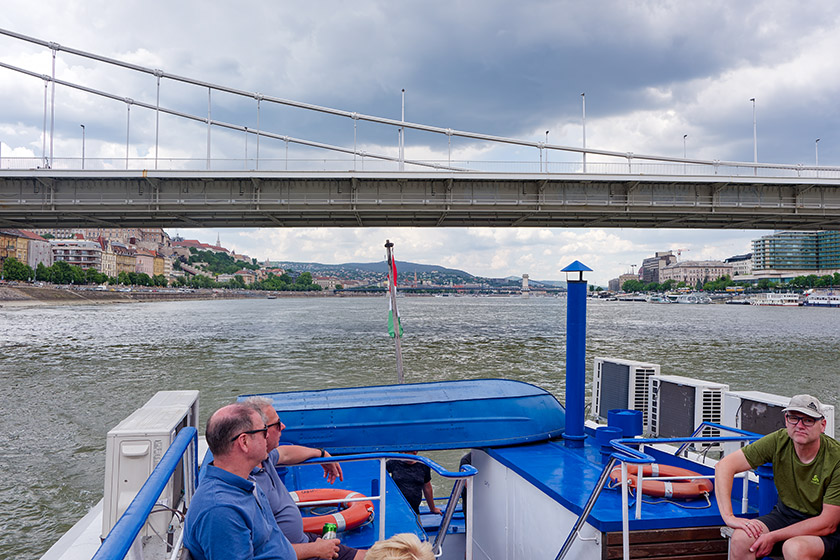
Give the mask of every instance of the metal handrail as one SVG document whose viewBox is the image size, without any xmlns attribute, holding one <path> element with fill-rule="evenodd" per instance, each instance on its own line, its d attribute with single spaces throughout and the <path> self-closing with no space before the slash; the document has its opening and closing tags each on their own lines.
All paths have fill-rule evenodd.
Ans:
<svg viewBox="0 0 840 560">
<path fill-rule="evenodd" d="M 757 439 L 761 436 L 755 433 L 715 423 L 704 421 L 696 428 L 691 437 L 697 437 L 700 432 L 705 428 L 710 427 L 739 434 L 746 436 L 754 436 L 753 439 Z M 692 442 L 686 442 L 681 445 L 673 455 L 677 456 L 683 453 Z"/>
<path fill-rule="evenodd" d="M 754 440 L 762 437 L 757 434 L 708 422 L 702 422 L 698 428 L 697 433 L 705 427 L 713 427 L 740 434 L 736 436 L 669 438 L 623 438 L 611 440 L 610 444 L 616 451 L 612 453 L 579 517 L 555 559 L 562 560 L 567 555 L 596 502 L 616 461 L 622 461 L 622 514 L 623 558 L 629 558 L 629 517 L 627 511 L 628 496 L 626 463 L 645 464 L 657 462 L 654 457 L 639 450 L 633 448 L 629 445 L 640 446 L 645 444 L 676 443 L 682 443 L 686 445 L 693 443 L 705 443 Z"/>
<path fill-rule="evenodd" d="M 147 520 L 158 499 L 181 461 L 185 452 L 192 446 L 194 471 L 192 481 L 194 486 L 198 479 L 197 444 L 197 430 L 193 427 L 184 427 L 178 434 L 126 510 L 108 534 L 93 557 L 93 560 L 121 560 L 125 557 Z"/>
<path fill-rule="evenodd" d="M 369 500 L 377 500 L 381 503 L 378 510 L 379 530 L 379 540 L 385 540 L 385 500 L 382 499 L 386 494 L 385 463 L 388 459 L 405 461 L 420 462 L 430 467 L 435 473 L 444 478 L 455 479 L 455 484 L 445 507 L 445 512 L 438 528 L 438 533 L 433 544 L 433 549 L 436 557 L 442 554 L 443 543 L 454 513 L 455 505 L 468 478 L 475 476 L 478 472 L 476 468 L 471 465 L 462 465 L 457 472 L 449 471 L 434 461 L 423 456 L 398 453 L 365 453 L 335 457 L 310 459 L 301 464 L 319 464 L 370 460 L 377 459 L 380 463 L 379 495 L 368 497 Z M 348 500 L 339 500 L 343 502 Z"/>
</svg>

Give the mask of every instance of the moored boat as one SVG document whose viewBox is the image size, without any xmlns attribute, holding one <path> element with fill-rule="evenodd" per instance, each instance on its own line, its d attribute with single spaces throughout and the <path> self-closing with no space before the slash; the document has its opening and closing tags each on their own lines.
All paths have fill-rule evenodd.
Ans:
<svg viewBox="0 0 840 560">
<path fill-rule="evenodd" d="M 767 306 L 798 306 L 802 305 L 802 301 L 800 295 L 795 293 L 787 293 L 770 292 L 757 294 L 750 297 L 750 305 Z"/>
<path fill-rule="evenodd" d="M 803 301 L 803 306 L 816 307 L 840 307 L 840 293 L 830 292 L 812 292 L 807 295 Z"/>
<path fill-rule="evenodd" d="M 706 295 L 698 293 L 692 293 L 690 294 L 680 294 L 675 298 L 674 302 L 680 304 L 709 304 L 713 302 L 710 297 Z"/>
</svg>

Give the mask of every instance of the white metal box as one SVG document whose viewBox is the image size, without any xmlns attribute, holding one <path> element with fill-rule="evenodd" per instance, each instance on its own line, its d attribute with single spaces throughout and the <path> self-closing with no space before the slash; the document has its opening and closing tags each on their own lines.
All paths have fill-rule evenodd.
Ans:
<svg viewBox="0 0 840 560">
<path fill-rule="evenodd" d="M 102 537 L 106 536 L 122 515 L 159 462 L 181 428 L 188 426 L 198 427 L 198 391 L 161 391 L 156 394 L 142 407 L 133 413 L 108 432 L 106 443 L 106 458 Z M 193 453 L 187 451 L 185 458 L 160 496 L 158 503 L 169 508 L 176 508 L 183 498 L 187 504 L 191 497 L 191 485 L 185 483 L 184 477 L 195 471 Z M 153 514 L 142 531 L 141 536 L 165 535 L 172 516 L 171 512 Z"/>
<path fill-rule="evenodd" d="M 660 373 L 660 366 L 657 364 L 605 357 L 595 357 L 594 364 L 592 402 L 592 415 L 603 420 L 607 419 L 609 410 L 618 409 L 626 409 L 642 411 L 643 415 L 643 429 L 647 432 L 649 423 L 648 416 L 649 378 Z"/>
<path fill-rule="evenodd" d="M 656 437 L 689 437 L 703 421 L 723 424 L 723 395 L 730 387 L 725 384 L 705 381 L 679 376 L 651 376 L 649 420 L 651 433 Z M 703 437 L 715 437 L 721 435 L 719 429 L 705 428 L 699 435 Z M 719 444 L 709 446 L 700 446 L 706 449 L 721 449 Z"/>
</svg>

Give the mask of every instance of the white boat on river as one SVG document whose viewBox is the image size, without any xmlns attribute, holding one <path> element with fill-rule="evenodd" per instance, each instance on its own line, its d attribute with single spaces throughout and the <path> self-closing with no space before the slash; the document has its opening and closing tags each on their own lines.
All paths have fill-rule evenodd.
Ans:
<svg viewBox="0 0 840 560">
<path fill-rule="evenodd" d="M 677 296 L 674 300 L 675 303 L 682 304 L 709 304 L 713 302 L 710 297 L 704 294 L 696 293 L 692 293 L 690 294 L 681 294 Z"/>
<path fill-rule="evenodd" d="M 338 536 L 350 545 L 363 548 L 397 532 L 413 532 L 434 542 L 441 559 L 493 559 L 651 557 L 683 551 L 690 555 L 702 546 L 710 558 L 725 558 L 727 544 L 719 532 L 721 520 L 714 500 L 699 492 L 686 500 L 636 501 L 627 485 L 609 483 L 614 464 L 653 463 L 694 471 L 695 478 L 712 477 L 714 460 L 709 455 L 770 430 L 787 398 L 755 392 L 730 392 L 727 384 L 662 374 L 659 365 L 598 357 L 593 392 L 599 411 L 611 411 L 605 418 L 586 419 L 584 411 L 586 370 L 578 350 L 586 343 L 579 303 L 586 298 L 572 289 L 568 298 L 566 407 L 549 392 L 528 383 L 489 379 L 273 393 L 268 395 L 286 426 L 284 441 L 329 449 L 342 463 L 346 477 L 340 488 L 358 491 L 374 502 L 374 514 L 367 524 Z M 108 434 L 105 499 L 46 553 L 44 559 L 131 558 L 180 558 L 181 518 L 195 489 L 196 468 L 205 462 L 197 432 L 197 393 L 193 391 L 162 391 Z M 448 500 L 440 500 L 444 516 L 423 512 L 417 520 L 385 472 L 383 462 L 403 450 L 471 449 L 471 466 L 452 472 L 424 458 L 438 476 L 455 481 Z M 734 507 L 748 516 L 757 516 L 773 481 L 752 474 L 733 490 Z M 317 459 L 289 469 L 285 477 L 290 490 L 323 486 Z M 458 505 L 461 481 L 465 481 L 467 498 L 465 510 Z M 99 537 L 108 533 L 100 548 Z M 833 434 L 833 409 L 829 431 Z"/>
<path fill-rule="evenodd" d="M 805 298 L 803 302 L 803 306 L 816 307 L 840 307 L 840 293 L 834 292 L 815 292 L 809 293 Z"/>
<path fill-rule="evenodd" d="M 795 293 L 783 293 L 769 292 L 756 294 L 750 297 L 750 305 L 767 306 L 798 306 L 802 305 L 802 300 L 799 294 Z"/>
</svg>

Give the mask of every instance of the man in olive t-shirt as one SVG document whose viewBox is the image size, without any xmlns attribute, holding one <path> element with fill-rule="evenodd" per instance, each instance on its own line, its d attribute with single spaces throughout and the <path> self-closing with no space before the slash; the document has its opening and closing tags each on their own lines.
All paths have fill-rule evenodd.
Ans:
<svg viewBox="0 0 840 560">
<path fill-rule="evenodd" d="M 724 523 L 735 530 L 730 543 L 730 559 L 751 559 L 768 556 L 776 545 L 781 544 L 781 551 L 786 559 L 813 559 L 828 558 L 840 553 L 840 535 L 837 531 L 840 520 L 840 443 L 824 434 L 826 423 L 823 406 L 817 399 L 809 395 L 796 395 L 784 411 L 786 426 L 723 458 L 716 466 L 715 481 L 716 500 Z M 756 519 L 739 518 L 733 514 L 731 492 L 735 474 L 757 467 L 768 462 L 772 463 L 779 500 L 772 512 Z"/>
</svg>

